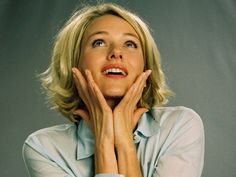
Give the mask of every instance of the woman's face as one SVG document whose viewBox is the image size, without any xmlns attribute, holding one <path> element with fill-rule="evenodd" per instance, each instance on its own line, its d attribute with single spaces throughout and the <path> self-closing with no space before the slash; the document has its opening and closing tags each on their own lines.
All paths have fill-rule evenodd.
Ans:
<svg viewBox="0 0 236 177">
<path fill-rule="evenodd" d="M 110 15 L 105 15 L 94 20 L 87 28 L 84 34 L 82 42 L 80 61 L 79 65 L 81 70 L 89 69 L 91 72 L 94 80 L 100 89 L 103 94 L 105 98 L 119 98 L 123 96 L 138 76 L 143 72 L 144 68 L 144 60 L 141 43 L 137 34 L 133 28 L 128 22 L 121 18 L 116 16 Z"/>
</svg>

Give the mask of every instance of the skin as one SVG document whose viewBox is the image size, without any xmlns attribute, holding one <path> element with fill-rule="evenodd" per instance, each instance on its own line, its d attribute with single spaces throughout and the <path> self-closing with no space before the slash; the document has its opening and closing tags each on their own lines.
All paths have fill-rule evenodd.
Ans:
<svg viewBox="0 0 236 177">
<path fill-rule="evenodd" d="M 81 98 L 86 105 L 86 109 L 78 109 L 73 113 L 82 117 L 87 123 L 94 133 L 95 137 L 95 173 L 116 173 L 123 174 L 128 177 L 141 177 L 141 172 L 138 160 L 136 154 L 136 149 L 133 140 L 133 132 L 142 114 L 148 110 L 145 108 L 138 108 L 137 105 L 140 99 L 147 79 L 151 72 L 150 70 L 144 71 L 144 59 L 141 44 L 137 34 L 130 24 L 124 20 L 118 17 L 110 15 L 105 15 L 94 20 L 88 27 L 84 34 L 82 44 L 82 52 L 80 58 L 79 68 L 72 68 L 74 78 L 78 92 Z M 127 74 L 125 76 L 109 75 L 104 75 L 103 70 L 105 66 L 110 66 L 114 64 L 124 68 Z"/>
</svg>

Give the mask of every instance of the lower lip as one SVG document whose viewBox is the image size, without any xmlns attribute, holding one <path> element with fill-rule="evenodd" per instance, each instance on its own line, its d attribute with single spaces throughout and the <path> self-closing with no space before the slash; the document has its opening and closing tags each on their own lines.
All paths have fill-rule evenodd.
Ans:
<svg viewBox="0 0 236 177">
<path fill-rule="evenodd" d="M 107 74 L 109 75 L 104 75 L 104 77 L 107 77 L 113 79 L 121 79 L 127 77 L 123 75 L 117 75 Z"/>
</svg>

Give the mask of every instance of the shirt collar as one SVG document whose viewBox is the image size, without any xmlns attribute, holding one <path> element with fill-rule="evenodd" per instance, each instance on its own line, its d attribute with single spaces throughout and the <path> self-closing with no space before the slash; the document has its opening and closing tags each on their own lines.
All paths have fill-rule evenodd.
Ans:
<svg viewBox="0 0 236 177">
<path fill-rule="evenodd" d="M 78 139 L 77 144 L 77 160 L 83 159 L 92 156 L 94 153 L 94 147 L 95 143 L 94 136 L 93 132 L 92 132 L 86 123 L 83 119 L 81 119 L 78 125 L 77 134 Z M 136 135 L 140 134 L 145 137 L 150 137 L 158 133 L 160 129 L 159 128 L 159 123 L 157 115 L 151 110 L 146 113 L 144 113 L 139 121 L 138 126 L 134 133 L 134 135 Z"/>
<path fill-rule="evenodd" d="M 94 154 L 94 144 L 95 146 L 94 136 L 93 132 L 91 130 L 83 119 L 81 119 L 78 125 L 77 134 L 78 139 L 77 142 L 77 160 L 83 159 L 88 157 Z"/>
<path fill-rule="evenodd" d="M 140 133 L 144 136 L 146 137 L 150 137 L 158 133 L 159 129 L 159 122 L 154 119 L 152 115 L 152 110 L 149 111 L 143 114 L 138 124 L 138 126 L 134 133 Z"/>
</svg>

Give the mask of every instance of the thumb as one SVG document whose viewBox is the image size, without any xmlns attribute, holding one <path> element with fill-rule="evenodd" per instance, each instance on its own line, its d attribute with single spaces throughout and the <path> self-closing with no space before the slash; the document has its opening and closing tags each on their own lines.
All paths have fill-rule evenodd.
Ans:
<svg viewBox="0 0 236 177">
<path fill-rule="evenodd" d="M 82 109 L 77 109 L 72 113 L 75 115 L 79 116 L 88 123 L 89 123 L 90 118 L 88 112 Z"/>
<path fill-rule="evenodd" d="M 90 117 L 88 112 L 82 109 L 78 109 L 74 111 L 73 114 L 76 115 L 80 116 L 86 123 L 90 129 L 94 132 L 93 126 L 92 125 L 90 121 Z"/>
<path fill-rule="evenodd" d="M 143 113 L 148 112 L 148 109 L 146 108 L 139 108 L 134 111 L 133 122 L 133 127 L 134 129 L 140 119 Z"/>
</svg>

